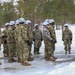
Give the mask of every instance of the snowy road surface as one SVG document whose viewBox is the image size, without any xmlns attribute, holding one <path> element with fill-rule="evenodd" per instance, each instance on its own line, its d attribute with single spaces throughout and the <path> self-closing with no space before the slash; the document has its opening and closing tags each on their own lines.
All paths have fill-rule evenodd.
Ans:
<svg viewBox="0 0 75 75">
<path fill-rule="evenodd" d="M 65 55 L 65 53 L 62 40 L 61 36 L 62 38 L 61 34 L 61 30 L 57 30 L 56 32 L 57 36 L 57 41 L 55 55 L 58 59 L 54 62 L 50 61 L 45 61 L 44 58 L 44 44 L 42 41 L 42 45 L 40 49 L 41 55 L 33 55 L 34 59 L 34 61 L 30 62 L 32 65 L 28 67 L 24 66 L 23 66 L 19 63 L 15 62 L 17 63 L 8 63 L 7 59 L 9 58 L 1 58 L 2 65 L 0 65 L 0 75 L 75 75 L 75 45 L 74 47 L 75 43 L 75 32 L 74 34 L 75 27 L 73 26 L 72 25 L 71 29 L 73 33 L 73 38 L 72 49 L 71 54 L 69 54 Z M 0 56 L 2 56 L 2 50 L 3 50 L 2 48 Z M 33 54 L 33 51 L 32 52 Z"/>
</svg>

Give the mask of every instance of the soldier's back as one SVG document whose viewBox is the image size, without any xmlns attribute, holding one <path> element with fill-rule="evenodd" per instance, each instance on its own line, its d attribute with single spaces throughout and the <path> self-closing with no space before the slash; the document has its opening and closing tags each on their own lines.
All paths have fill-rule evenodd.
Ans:
<svg viewBox="0 0 75 75">
<path fill-rule="evenodd" d="M 7 42 L 15 42 L 15 36 L 14 31 L 10 26 L 7 31 L 7 37 L 8 35 L 7 40 Z"/>
<path fill-rule="evenodd" d="M 35 29 L 33 32 L 34 38 L 37 39 L 41 39 L 42 35 L 42 33 L 40 29 Z"/>
<path fill-rule="evenodd" d="M 53 26 L 50 25 L 49 27 L 49 31 L 51 38 L 54 38 L 52 39 L 56 40 L 56 34 Z"/>
</svg>

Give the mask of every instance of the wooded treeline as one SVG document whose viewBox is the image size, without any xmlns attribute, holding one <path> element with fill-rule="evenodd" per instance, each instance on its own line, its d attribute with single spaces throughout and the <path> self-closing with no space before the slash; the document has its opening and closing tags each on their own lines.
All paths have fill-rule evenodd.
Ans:
<svg viewBox="0 0 75 75">
<path fill-rule="evenodd" d="M 14 0 L 11 0 L 11 2 L 8 2 L 0 3 L 0 25 L 2 25 L 6 23 L 6 22 L 10 22 L 11 20 L 15 20 L 14 21 L 19 18 L 22 17 L 26 18 L 24 19 L 29 19 L 33 21 L 33 22 L 45 20 L 43 19 L 49 19 L 47 18 L 51 19 L 49 18 L 54 18 L 56 22 L 56 24 L 57 24 L 61 25 L 59 24 L 70 23 L 75 23 L 75 5 L 74 0 L 19 0 L 15 3 L 14 4 Z"/>
</svg>

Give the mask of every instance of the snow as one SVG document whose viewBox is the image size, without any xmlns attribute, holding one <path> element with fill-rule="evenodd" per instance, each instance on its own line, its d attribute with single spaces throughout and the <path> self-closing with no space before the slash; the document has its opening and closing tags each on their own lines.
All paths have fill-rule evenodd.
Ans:
<svg viewBox="0 0 75 75">
<path fill-rule="evenodd" d="M 28 66 L 23 66 L 19 63 L 15 62 L 17 63 L 8 63 L 8 58 L 2 58 L 0 59 L 2 63 L 2 65 L 0 65 L 0 75 L 75 75 L 75 49 L 74 51 L 75 47 L 74 44 L 75 46 L 75 36 L 74 29 L 75 31 L 75 26 L 71 26 L 70 29 L 72 30 L 73 34 L 72 50 L 72 54 L 69 54 L 65 55 L 64 46 L 63 47 L 62 37 L 62 33 L 61 32 L 63 31 L 59 30 L 56 30 L 57 43 L 56 46 L 55 55 L 58 59 L 54 62 L 50 61 L 45 61 L 44 56 L 44 44 L 42 41 L 42 45 L 40 49 L 41 55 L 35 55 L 31 56 L 34 57 L 34 61 L 28 62 L 32 64 L 33 65 L 26 67 Z M 3 57 L 3 52 L 2 54 L 3 50 L 3 46 L 1 46 L 1 51 L 0 56 Z M 33 52 L 33 46 L 32 48 L 32 54 Z"/>
</svg>

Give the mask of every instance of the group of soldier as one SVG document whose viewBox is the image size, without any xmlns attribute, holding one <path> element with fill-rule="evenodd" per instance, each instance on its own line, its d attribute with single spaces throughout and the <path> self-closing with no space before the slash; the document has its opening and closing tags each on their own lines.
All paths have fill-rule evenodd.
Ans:
<svg viewBox="0 0 75 75">
<path fill-rule="evenodd" d="M 44 57 L 46 61 L 55 61 L 57 59 L 54 55 L 55 48 L 55 44 L 57 43 L 55 30 L 54 27 L 55 23 L 54 19 L 47 19 L 42 23 L 43 27 L 43 31 L 42 32 L 39 28 L 39 24 L 35 24 L 34 27 L 34 29 L 32 29 L 31 22 L 30 20 L 26 20 L 23 18 L 19 18 L 21 19 L 16 20 L 16 22 L 14 21 L 10 21 L 10 22 L 5 24 L 5 28 L 0 35 L 1 35 L 0 38 L 2 39 L 0 39 L 1 41 L 0 42 L 3 43 L 4 51 L 3 50 L 4 56 L 4 57 L 8 57 L 8 62 L 10 63 L 14 62 L 18 62 L 25 66 L 30 66 L 31 64 L 27 61 L 32 61 L 35 59 L 31 57 L 32 55 L 31 50 L 33 42 L 34 42 L 34 55 L 40 54 L 39 49 L 40 51 L 41 44 L 44 39 L 45 48 L 44 49 L 45 57 Z M 72 37 L 72 33 L 70 29 L 68 28 L 68 24 L 65 24 L 65 29 L 62 34 L 62 39 L 64 42 L 64 47 L 65 53 L 66 55 L 68 50 L 70 55 L 71 53 L 71 49 Z M 17 60 L 15 60 L 15 58 L 13 57 L 17 56 Z"/>
</svg>

